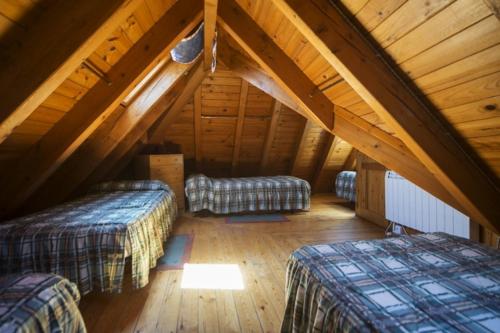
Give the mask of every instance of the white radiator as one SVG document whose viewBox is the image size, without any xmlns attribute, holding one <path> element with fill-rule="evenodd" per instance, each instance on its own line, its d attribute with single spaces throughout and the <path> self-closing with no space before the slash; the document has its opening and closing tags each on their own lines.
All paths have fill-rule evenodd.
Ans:
<svg viewBox="0 0 500 333">
<path fill-rule="evenodd" d="M 469 238 L 469 217 L 463 214 L 404 178 L 392 171 L 387 171 L 385 177 L 385 212 L 387 220 L 424 232 L 431 232 L 440 231 L 466 238 Z"/>
</svg>

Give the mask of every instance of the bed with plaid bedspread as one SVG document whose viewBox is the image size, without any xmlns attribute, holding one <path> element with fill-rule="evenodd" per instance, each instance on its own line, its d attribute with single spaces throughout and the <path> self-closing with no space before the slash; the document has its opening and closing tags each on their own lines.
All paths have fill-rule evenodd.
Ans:
<svg viewBox="0 0 500 333">
<path fill-rule="evenodd" d="M 336 177 L 335 186 L 335 192 L 337 197 L 345 199 L 352 202 L 356 202 L 356 172 L 352 171 L 343 171 L 338 173 Z"/>
<path fill-rule="evenodd" d="M 287 300 L 285 316 L 282 325 L 282 332 L 329 332 L 338 331 L 361 332 L 500 332 L 500 251 L 454 236 L 441 233 L 431 233 L 414 236 L 406 236 L 381 240 L 347 242 L 303 247 L 292 253 L 288 263 L 286 289 Z"/>
<path fill-rule="evenodd" d="M 59 276 L 51 274 L 28 274 L 26 275 L 9 275 L 0 277 L 0 332 L 4 333 L 17 332 L 63 332 L 82 333 L 86 332 L 85 324 L 78 308 L 80 297 L 76 285 Z"/>
<path fill-rule="evenodd" d="M 105 292 L 121 292 L 126 258 L 131 257 L 132 286 L 139 289 L 148 283 L 150 268 L 155 267 L 157 259 L 163 255 L 163 244 L 170 232 L 178 211 L 174 192 L 165 184 L 158 181 L 128 181 L 126 182 L 109 182 L 98 185 L 87 195 L 79 199 L 30 215 L 0 224 L 0 274 L 41 272 L 61 275 L 76 283 L 81 293 L 85 294 L 95 289 Z"/>
<path fill-rule="evenodd" d="M 217 214 L 224 214 L 245 212 L 266 211 L 297 210 L 308 210 L 310 207 L 310 186 L 308 182 L 299 178 L 288 176 L 256 177 L 234 178 L 210 178 L 204 175 L 199 174 L 190 176 L 186 181 L 186 185 L 185 192 L 188 199 L 190 212 L 197 212 L 206 209 Z"/>
</svg>

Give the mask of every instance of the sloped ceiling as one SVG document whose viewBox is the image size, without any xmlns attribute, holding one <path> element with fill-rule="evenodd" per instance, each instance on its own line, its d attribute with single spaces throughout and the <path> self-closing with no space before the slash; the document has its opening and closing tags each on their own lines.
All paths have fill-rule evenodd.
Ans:
<svg viewBox="0 0 500 333">
<path fill-rule="evenodd" d="M 496 183 L 500 174 L 500 48 L 500 22 L 483 0 L 443 0 L 427 2 L 407 0 L 382 1 L 372 0 L 343 0 L 342 2 L 353 16 L 420 89 L 477 155 L 474 159 L 485 164 L 484 172 L 496 175 Z M 116 24 L 115 30 L 88 56 L 86 61 L 75 69 L 0 145 L 0 159 L 3 171 L 12 171 L 16 162 L 39 143 L 64 116 L 72 112 L 75 106 L 97 83 L 107 79 L 106 75 L 123 57 L 174 5 L 175 1 L 147 0 L 139 3 L 127 19 Z M 204 78 L 199 89 L 201 105 L 201 167 L 236 174 L 251 174 L 262 160 L 275 100 L 250 84 L 247 93 L 236 172 L 233 158 L 242 85 L 241 75 L 236 75 L 226 68 Z M 360 96 L 283 13 L 276 5 L 279 1 L 255 0 L 236 0 L 241 7 L 317 87 L 311 94 L 323 94 L 332 102 L 387 134 L 400 138 Z M 323 150 L 328 132 L 318 129 L 317 148 L 310 147 L 298 152 L 297 145 L 301 142 L 304 128 L 309 128 L 306 136 L 311 136 L 315 129 L 306 126 L 306 120 L 283 104 L 280 109 L 276 132 L 270 145 L 271 155 L 275 157 L 267 170 L 271 173 L 285 173 L 293 168 L 296 157 Z M 30 24 L 34 25 L 47 8 L 34 2 L 16 2 L 0 0 L 0 41 L 3 46 L 11 45 L 28 33 Z M 163 137 L 163 142 L 177 144 L 188 158 L 196 159 L 195 130 L 195 94 L 189 100 Z M 119 108 L 104 117 L 108 124 L 126 113 L 129 105 L 145 91 L 144 87 L 134 90 L 130 87 L 127 99 L 118 101 Z M 304 161 L 300 174 L 304 177 L 312 177 L 317 166 Z M 98 126 L 89 132 L 87 138 L 98 135 Z M 351 146 L 341 152 L 346 159 Z M 50 175 L 57 172 L 57 167 L 50 170 Z M 165 112 L 172 105 L 164 104 Z M 150 66 L 158 71 L 161 66 Z M 147 142 L 147 137 L 143 137 L 140 142 Z M 193 72 L 192 68 L 179 70 Z M 179 92 L 170 97 L 178 98 Z"/>
</svg>

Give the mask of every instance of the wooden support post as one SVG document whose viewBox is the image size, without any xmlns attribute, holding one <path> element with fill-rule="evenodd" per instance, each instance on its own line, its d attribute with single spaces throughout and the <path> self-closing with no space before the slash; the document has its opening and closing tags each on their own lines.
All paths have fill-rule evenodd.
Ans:
<svg viewBox="0 0 500 333">
<path fill-rule="evenodd" d="M 202 128 L 201 124 L 202 120 L 201 118 L 202 113 L 201 92 L 201 86 L 195 91 L 194 98 L 194 124 L 195 146 L 195 152 L 196 168 L 199 172 L 202 168 L 202 156 L 203 152 L 202 145 L 202 137 L 201 139 L 202 132 Z"/>
<path fill-rule="evenodd" d="M 204 67 L 205 71 L 209 71 L 211 68 L 212 60 L 213 58 L 212 47 L 216 33 L 216 28 L 217 10 L 218 0 L 204 0 Z"/>
<path fill-rule="evenodd" d="M 304 125 L 301 131 L 300 139 L 292 162 L 291 164 L 290 173 L 293 176 L 297 174 L 297 170 L 301 155 L 302 151 L 303 151 L 307 136 L 309 132 L 309 131 L 313 125 L 313 122 L 307 119 L 306 119 L 304 123 Z"/>
<path fill-rule="evenodd" d="M 316 90 L 316 86 L 307 77 L 301 70 L 297 70 L 297 66 L 252 19 L 234 0 L 220 0 L 218 22 L 245 51 L 276 81 L 282 83 L 282 87 L 309 116 L 318 120 L 322 127 L 330 132 L 333 127 L 334 117 L 333 113 L 334 105 L 324 94 L 311 94 L 312 91 Z"/>
<path fill-rule="evenodd" d="M 15 127 L 19 126 L 59 85 L 79 67 L 83 59 L 87 58 L 141 4 L 141 0 L 126 1 L 122 0 L 76 0 L 72 1 L 52 2 L 44 3 L 44 10 L 42 15 L 31 25 L 25 29 L 21 35 L 16 37 L 14 42 L 0 50 L 0 122 L 0 144 L 4 141 Z"/>
<path fill-rule="evenodd" d="M 328 140 L 323 148 L 322 154 L 319 158 L 318 162 L 317 167 L 313 176 L 312 181 L 311 187 L 314 194 L 317 190 L 321 176 L 325 167 L 333 156 L 336 146 L 339 141 L 339 137 L 332 135 L 334 134 L 329 134 Z"/>
<path fill-rule="evenodd" d="M 243 129 L 245 114 L 246 103 L 248 91 L 248 81 L 242 80 L 239 103 L 238 108 L 238 115 L 235 136 L 233 152 L 232 163 L 232 175 L 235 175 L 239 164 L 239 158 L 241 145 L 241 141 Z"/>
<path fill-rule="evenodd" d="M 101 80 L 44 136 L 38 144 L 18 161 L 11 166 L 9 174 L 14 175 L 1 184 L 1 203 L 4 214 L 13 211 L 25 200 L 70 156 L 115 109 L 140 80 L 160 61 L 164 58 L 171 48 L 200 22 L 202 15 L 201 4 L 196 0 L 187 0 L 175 4 L 118 62 L 107 74 L 114 84 L 109 86 Z"/>
<path fill-rule="evenodd" d="M 272 146 L 274 139 L 279 118 L 282 105 L 278 100 L 274 100 L 272 115 L 265 141 L 264 146 L 263 152 L 260 165 L 260 175 L 268 174 L 267 169 L 269 162 L 269 156 Z"/>
<path fill-rule="evenodd" d="M 498 232 L 500 231 L 500 210 L 497 205 L 500 200 L 500 192 L 497 179 L 493 179 L 469 153 L 468 147 L 462 144 L 460 139 L 454 136 L 436 108 L 414 87 L 408 84 L 408 80 L 384 52 L 363 34 L 338 2 L 325 0 L 304 1 L 300 0 L 273 0 L 283 13 L 332 66 L 353 88 L 397 135 L 423 164 L 462 206 L 466 214 L 484 226 Z"/>
</svg>

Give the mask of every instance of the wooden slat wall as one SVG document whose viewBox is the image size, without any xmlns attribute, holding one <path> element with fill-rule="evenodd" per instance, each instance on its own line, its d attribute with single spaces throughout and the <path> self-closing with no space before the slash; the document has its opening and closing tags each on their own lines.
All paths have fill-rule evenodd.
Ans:
<svg viewBox="0 0 500 333">
<path fill-rule="evenodd" d="M 320 193 L 326 192 L 330 192 L 334 191 L 335 178 L 338 172 L 342 171 L 343 166 L 352 150 L 352 146 L 345 141 L 338 138 L 338 142 L 336 144 L 334 148 L 333 156 L 325 163 L 322 170 L 317 179 L 316 184 L 315 192 Z"/>
<path fill-rule="evenodd" d="M 62 83 L 42 104 L 31 116 L 18 127 L 12 133 L 0 146 L 0 161 L 18 158 L 41 139 L 65 113 L 70 111 L 76 102 L 84 96 L 87 92 L 99 79 L 96 75 L 82 65 Z M 88 59 L 98 68 L 105 73 L 114 65 L 171 6 L 176 1 L 172 0 L 147 0 L 110 36 Z M 7 33 L 14 26 L 22 28 L 31 15 L 35 15 L 38 8 L 33 6 L 34 1 L 0 1 L 0 46 L 4 42 L 2 33 Z M 5 26 L 5 22 L 10 23 Z"/>
</svg>

